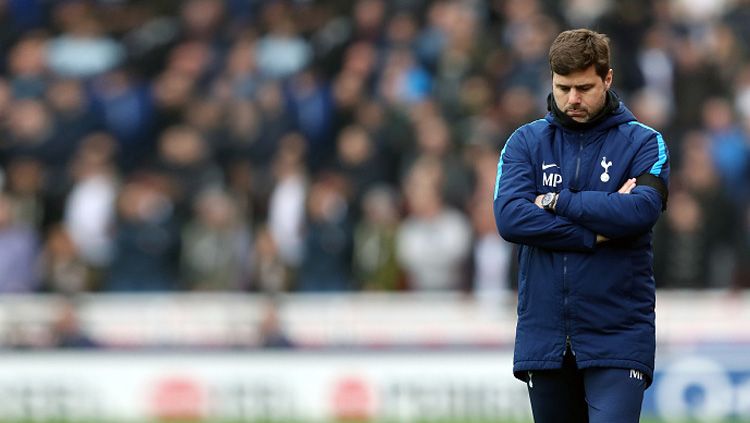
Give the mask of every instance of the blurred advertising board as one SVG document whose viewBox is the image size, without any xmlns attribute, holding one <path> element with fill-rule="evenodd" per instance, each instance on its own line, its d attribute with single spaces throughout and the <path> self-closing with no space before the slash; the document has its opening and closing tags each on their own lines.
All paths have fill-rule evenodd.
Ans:
<svg viewBox="0 0 750 423">
<path fill-rule="evenodd" d="M 7 353 L 0 357 L 0 420 L 33 422 L 62 421 L 180 421 L 285 422 L 380 421 L 399 422 L 430 421 L 518 422 L 531 421 L 525 385 L 511 376 L 512 353 L 508 351 L 424 352 L 412 351 L 375 353 L 256 352 L 171 354 L 167 353 Z M 675 349 L 660 354 L 655 379 L 644 400 L 643 416 L 667 422 L 700 421 L 750 421 L 750 347 L 715 347 Z"/>
<path fill-rule="evenodd" d="M 738 422 L 750 421 L 750 344 L 704 344 L 704 345 L 663 348 L 657 356 L 657 370 L 652 387 L 647 392 L 644 401 L 644 414 L 658 417 L 666 422 L 682 422 L 686 421 L 715 422 L 727 421 Z"/>
<path fill-rule="evenodd" d="M 300 352 L 258 353 L 125 354 L 115 353 L 56 353 L 6 354 L 0 357 L 0 420 L 39 421 L 192 421 L 273 422 L 387 421 L 398 422 L 431 421 L 469 421 L 484 422 L 527 421 L 530 417 L 525 385 L 511 378 L 511 356 L 506 352 L 490 352 L 308 353 Z"/>
<path fill-rule="evenodd" d="M 511 375 L 512 352 L 506 351 L 451 351 L 355 352 L 345 353 L 319 352 L 143 353 L 129 354 L 112 352 L 6 353 L 0 356 L 0 421 L 49 422 L 107 421 L 314 422 L 357 421 L 412 422 L 416 421 L 507 422 L 530 422 L 530 410 L 525 386 Z M 657 372 L 644 400 L 643 417 L 666 422 L 705 421 L 750 421 L 750 346 L 664 347 L 657 359 Z"/>
</svg>

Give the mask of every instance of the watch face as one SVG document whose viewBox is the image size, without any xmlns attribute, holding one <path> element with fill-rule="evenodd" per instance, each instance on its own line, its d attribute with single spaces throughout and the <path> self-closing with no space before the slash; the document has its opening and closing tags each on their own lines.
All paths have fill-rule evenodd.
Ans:
<svg viewBox="0 0 750 423">
<path fill-rule="evenodd" d="M 546 207 L 546 206 L 550 205 L 554 197 L 554 193 L 546 193 L 542 199 L 541 204 Z"/>
</svg>

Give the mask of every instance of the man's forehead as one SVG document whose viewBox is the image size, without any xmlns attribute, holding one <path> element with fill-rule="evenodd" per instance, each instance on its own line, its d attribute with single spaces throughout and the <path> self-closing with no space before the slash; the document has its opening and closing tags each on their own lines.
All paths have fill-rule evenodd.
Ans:
<svg viewBox="0 0 750 423">
<path fill-rule="evenodd" d="M 576 85 L 595 84 L 599 81 L 602 81 L 601 77 L 597 74 L 593 65 L 584 70 L 572 72 L 566 75 L 557 74 L 553 72 L 553 84 L 557 84 L 571 86 Z"/>
</svg>

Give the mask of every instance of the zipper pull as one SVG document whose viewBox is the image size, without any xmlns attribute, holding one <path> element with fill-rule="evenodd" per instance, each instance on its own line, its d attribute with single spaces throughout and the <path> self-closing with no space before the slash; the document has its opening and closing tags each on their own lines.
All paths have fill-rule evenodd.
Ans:
<svg viewBox="0 0 750 423">
<path fill-rule="evenodd" d="M 576 355 L 574 350 L 573 350 L 570 338 L 570 335 L 566 335 L 566 351 L 569 349 L 571 352 L 574 357 Z"/>
</svg>

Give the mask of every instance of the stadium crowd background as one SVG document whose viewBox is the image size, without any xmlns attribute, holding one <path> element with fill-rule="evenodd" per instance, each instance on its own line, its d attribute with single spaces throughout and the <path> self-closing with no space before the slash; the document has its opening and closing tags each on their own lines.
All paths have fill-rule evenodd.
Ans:
<svg viewBox="0 0 750 423">
<path fill-rule="evenodd" d="M 2 178 L 0 201 L 0 292 L 27 292 L 240 291 L 271 293 L 284 292 L 446 290 L 484 293 L 512 290 L 514 248 L 498 237 L 491 212 L 498 153 L 515 127 L 544 115 L 549 88 L 548 46 L 561 29 L 585 26 L 608 34 L 612 40 L 616 90 L 641 121 L 663 133 L 671 152 L 672 179 L 669 209 L 654 231 L 658 288 L 745 288 L 750 279 L 750 1 L 428 0 L 291 1 L 217 0 L 5 0 L 0 2 L 0 155 Z"/>
</svg>

